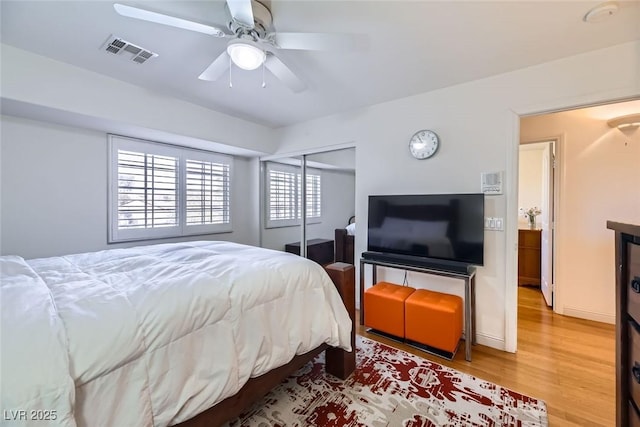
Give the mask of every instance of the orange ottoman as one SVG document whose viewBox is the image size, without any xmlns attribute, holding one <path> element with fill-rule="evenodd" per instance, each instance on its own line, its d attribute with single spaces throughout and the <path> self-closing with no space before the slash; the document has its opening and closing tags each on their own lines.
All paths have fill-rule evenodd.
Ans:
<svg viewBox="0 0 640 427">
<path fill-rule="evenodd" d="M 405 326 L 405 300 L 416 290 L 413 288 L 394 284 L 386 282 L 380 282 L 365 291 L 364 296 L 365 318 L 364 322 L 367 327 L 399 337 L 404 338 Z"/>
<path fill-rule="evenodd" d="M 455 352 L 462 334 L 463 312 L 463 303 L 461 297 L 422 289 L 418 289 L 405 300 L 405 333 L 406 339 L 451 353 Z"/>
</svg>

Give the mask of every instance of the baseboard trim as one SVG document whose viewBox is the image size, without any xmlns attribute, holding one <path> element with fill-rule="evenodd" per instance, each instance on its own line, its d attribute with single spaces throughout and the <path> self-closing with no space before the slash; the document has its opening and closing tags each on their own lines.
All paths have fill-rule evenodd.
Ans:
<svg viewBox="0 0 640 427">
<path fill-rule="evenodd" d="M 481 333 L 476 332 L 476 340 L 478 344 L 486 346 L 497 349 L 502 351 L 506 351 L 505 349 L 506 347 L 504 338 L 500 338 Z"/>
<path fill-rule="evenodd" d="M 612 315 L 601 313 L 583 310 L 575 308 L 564 306 L 562 314 L 567 316 L 574 317 L 587 320 L 611 324 L 615 324 L 615 315 Z"/>
</svg>

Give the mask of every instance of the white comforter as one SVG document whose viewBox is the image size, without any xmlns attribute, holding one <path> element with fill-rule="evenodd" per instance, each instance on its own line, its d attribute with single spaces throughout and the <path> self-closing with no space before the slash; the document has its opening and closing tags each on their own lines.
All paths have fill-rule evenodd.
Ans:
<svg viewBox="0 0 640 427">
<path fill-rule="evenodd" d="M 335 287 L 321 266 L 295 255 L 226 242 L 189 242 L 156 245 L 26 261 L 16 256 L 0 257 L 2 310 L 1 342 L 2 422 L 7 425 L 116 426 L 166 426 L 183 421 L 237 392 L 247 380 L 286 363 L 296 354 L 307 352 L 324 342 L 350 350 L 351 323 Z"/>
</svg>

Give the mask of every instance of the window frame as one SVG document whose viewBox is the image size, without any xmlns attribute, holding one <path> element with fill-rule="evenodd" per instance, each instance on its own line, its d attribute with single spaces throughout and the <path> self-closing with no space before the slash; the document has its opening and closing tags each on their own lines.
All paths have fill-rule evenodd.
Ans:
<svg viewBox="0 0 640 427">
<path fill-rule="evenodd" d="M 233 160 L 233 156 L 151 141 L 111 134 L 108 134 L 108 171 L 107 175 L 108 183 L 107 208 L 108 243 L 114 243 L 160 239 L 209 234 L 227 233 L 233 231 L 232 220 Z M 128 229 L 118 229 L 118 150 L 140 152 L 148 154 L 174 157 L 178 159 L 177 182 L 177 225 L 170 227 L 159 227 Z M 202 161 L 216 163 L 224 163 L 229 165 L 229 170 L 227 190 L 228 222 L 216 224 L 203 224 L 186 225 L 186 164 L 187 160 Z"/>
<path fill-rule="evenodd" d="M 266 162 L 265 173 L 265 229 L 274 228 L 300 226 L 302 222 L 301 191 L 301 168 L 296 166 L 273 162 Z M 295 218 L 281 219 L 270 219 L 271 205 L 271 171 L 287 173 L 293 173 L 296 177 L 294 181 L 296 186 L 295 195 Z M 322 222 L 323 202 L 323 178 L 321 169 L 311 168 L 306 168 L 307 176 L 311 175 L 319 177 L 319 196 L 320 200 L 317 204 L 320 210 L 320 216 L 307 217 L 307 224 L 317 224 Z M 309 195 L 307 195 L 307 203 L 309 203 L 308 199 Z M 308 213 L 308 207 L 305 208 Z"/>
</svg>

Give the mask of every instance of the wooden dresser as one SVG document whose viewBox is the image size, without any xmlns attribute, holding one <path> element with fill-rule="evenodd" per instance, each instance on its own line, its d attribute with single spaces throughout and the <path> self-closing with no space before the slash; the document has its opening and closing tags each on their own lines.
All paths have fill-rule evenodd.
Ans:
<svg viewBox="0 0 640 427">
<path fill-rule="evenodd" d="M 640 225 L 626 224 L 608 221 L 606 227 L 615 231 L 616 302 L 616 422 L 618 427 L 640 426 L 640 275 Z"/>
<path fill-rule="evenodd" d="M 319 264 L 324 265 L 330 264 L 334 262 L 334 241 L 326 239 L 309 239 L 307 242 L 307 258 L 311 259 Z M 293 243 L 285 244 L 285 251 L 291 253 L 299 255 L 300 253 L 300 242 Z"/>
<path fill-rule="evenodd" d="M 520 228 L 518 231 L 518 285 L 531 285 L 540 286 L 541 282 L 541 229 Z"/>
</svg>

